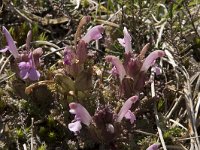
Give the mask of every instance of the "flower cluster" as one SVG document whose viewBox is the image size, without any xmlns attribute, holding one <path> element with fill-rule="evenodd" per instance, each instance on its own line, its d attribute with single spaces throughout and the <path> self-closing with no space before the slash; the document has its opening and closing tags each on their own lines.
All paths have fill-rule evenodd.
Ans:
<svg viewBox="0 0 200 150">
<path fill-rule="evenodd" d="M 131 37 L 126 28 L 124 28 L 124 39 L 118 39 L 119 42 L 125 49 L 123 62 L 117 56 L 109 55 L 105 56 L 105 60 L 112 65 L 111 74 L 119 79 L 120 87 L 120 91 L 127 100 L 126 100 L 117 114 L 110 105 L 111 104 L 99 105 L 92 117 L 88 111 L 82 104 L 75 102 L 69 103 L 69 112 L 75 117 L 68 125 L 68 129 L 74 133 L 79 134 L 86 129 L 91 136 L 97 141 L 105 143 L 112 141 L 123 134 L 124 127 L 122 127 L 124 120 L 128 120 L 128 124 L 133 125 L 136 120 L 136 116 L 131 110 L 132 105 L 138 101 L 139 97 L 138 98 L 139 93 L 145 85 L 147 72 L 151 66 L 153 71 L 159 74 L 160 70 L 155 64 L 156 60 L 164 56 L 166 54 L 161 50 L 156 50 L 152 52 L 145 58 L 145 55 L 150 44 L 145 45 L 138 56 L 132 49 Z M 97 25 L 92 28 L 75 44 L 74 49 L 70 47 L 66 46 L 64 50 L 64 72 L 62 75 L 58 74 L 55 75 L 54 80 L 59 79 L 60 86 L 64 87 L 63 93 L 76 97 L 79 93 L 79 91 L 85 91 L 89 89 L 88 87 L 92 86 L 92 66 L 86 65 L 88 58 L 88 44 L 92 41 L 101 39 L 105 28 L 101 25 Z M 3 25 L 2 31 L 6 37 L 7 45 L 5 48 L 0 50 L 0 52 L 4 52 L 9 51 L 14 58 L 18 68 L 15 73 L 22 79 L 25 80 L 38 81 L 41 75 L 37 69 L 40 67 L 40 58 L 43 52 L 41 48 L 31 49 L 30 46 L 32 35 L 31 31 L 28 32 L 26 42 L 26 49 L 19 53 L 15 42 L 7 29 Z M 146 150 L 157 150 L 160 144 L 153 144 Z"/>
<path fill-rule="evenodd" d="M 124 60 L 124 62 L 121 62 L 121 61 L 118 57 L 111 55 L 106 56 L 105 59 L 108 62 L 112 63 L 113 67 L 111 71 L 112 75 L 117 75 L 119 76 L 121 89 L 125 96 L 130 97 L 131 95 L 138 94 L 139 91 L 143 88 L 145 84 L 146 74 L 149 68 L 155 64 L 156 59 L 160 58 L 158 57 L 162 57 L 166 54 L 161 50 L 156 50 L 152 52 L 145 58 L 144 59 L 145 54 L 148 49 L 149 44 L 145 45 L 143 49 L 141 51 L 139 55 L 136 55 L 133 51 L 131 45 L 131 37 L 126 28 L 124 28 L 124 38 L 122 39 L 118 39 L 119 43 L 123 46 L 125 47 Z M 156 67 L 156 71 L 158 72 L 157 69 Z"/>
<path fill-rule="evenodd" d="M 74 120 L 70 123 L 68 125 L 69 130 L 75 133 L 75 134 L 79 133 L 82 128 L 82 124 L 86 125 L 90 131 L 90 133 L 93 132 L 92 135 L 101 134 L 97 137 L 101 136 L 103 140 L 107 141 L 107 137 L 115 137 L 117 132 L 120 132 L 115 129 L 117 126 L 122 120 L 124 118 L 130 121 L 131 124 L 133 124 L 136 119 L 135 115 L 130 111 L 132 104 L 136 102 L 138 100 L 138 96 L 132 96 L 124 103 L 118 114 L 114 113 L 109 107 L 110 106 L 99 107 L 95 113 L 93 117 L 89 114 L 89 113 L 81 104 L 77 103 L 74 102 L 69 104 L 70 111 L 69 109 L 69 111 L 70 113 L 75 115 Z M 96 130 L 92 130 L 95 128 L 96 128 Z M 112 139 L 113 138 L 109 139 L 112 140 Z"/>
<path fill-rule="evenodd" d="M 120 135 L 120 127 L 119 127 L 122 123 L 123 118 L 130 121 L 130 124 L 134 124 L 136 117 L 131 110 L 132 105 L 138 101 L 138 92 L 141 91 L 145 84 L 146 76 L 147 72 L 150 67 L 158 74 L 160 70 L 156 67 L 155 63 L 157 59 L 164 56 L 166 54 L 160 50 L 156 50 L 152 52 L 145 58 L 145 55 L 148 49 L 149 44 L 145 45 L 138 56 L 132 49 L 131 42 L 131 37 L 126 28 L 124 28 L 124 39 L 117 39 L 121 45 L 125 47 L 124 58 L 123 62 L 117 57 L 112 55 L 108 55 L 104 58 L 107 62 L 112 63 L 113 67 L 111 71 L 110 71 L 113 76 L 119 77 L 121 91 L 123 92 L 124 96 L 128 98 L 124 103 L 119 112 L 115 113 L 111 108 L 109 104 L 104 106 L 100 105 L 92 117 L 86 108 L 79 103 L 74 102 L 69 104 L 69 112 L 75 116 L 72 122 L 68 124 L 68 129 L 76 134 L 81 134 L 81 131 L 84 125 L 91 136 L 93 140 L 106 142 L 110 142 L 114 139 Z M 80 64 L 82 64 L 86 61 L 87 57 L 87 44 L 92 40 L 96 40 L 102 38 L 103 26 L 96 26 L 91 29 L 88 32 L 79 42 L 76 51 L 72 51 L 69 47 L 65 48 L 64 57 L 64 62 L 68 67 L 72 67 L 67 71 L 73 70 L 73 72 L 80 73 Z M 154 144 L 148 148 L 150 150 L 158 148 L 158 144 Z"/>
<path fill-rule="evenodd" d="M 84 37 L 82 37 L 78 43 L 77 48 L 76 50 L 72 50 L 71 48 L 67 47 L 65 48 L 64 53 L 64 64 L 66 65 L 66 69 L 68 73 L 74 76 L 77 74 L 78 74 L 83 70 L 82 66 L 85 62 L 87 58 L 88 52 L 87 46 L 90 42 L 94 40 L 98 40 L 102 38 L 102 34 L 104 31 L 104 27 L 100 25 L 96 25 L 98 26 L 95 26 L 88 31 Z"/>
<path fill-rule="evenodd" d="M 30 30 L 27 35 L 26 46 L 26 51 L 25 51 L 21 54 L 20 55 L 17 49 L 16 45 L 12 37 L 7 29 L 3 26 L 2 29 L 3 34 L 4 32 L 5 38 L 6 36 L 7 46 L 3 49 L 1 49 L 0 52 L 5 52 L 9 50 L 9 51 L 13 56 L 18 64 L 19 72 L 20 77 L 24 80 L 29 78 L 29 79 L 33 81 L 38 80 L 39 80 L 40 76 L 40 73 L 35 69 L 40 66 L 39 59 L 42 54 L 42 49 L 40 48 L 36 48 L 38 49 L 33 50 L 33 52 L 30 51 L 30 42 L 32 37 L 32 33 Z"/>
</svg>

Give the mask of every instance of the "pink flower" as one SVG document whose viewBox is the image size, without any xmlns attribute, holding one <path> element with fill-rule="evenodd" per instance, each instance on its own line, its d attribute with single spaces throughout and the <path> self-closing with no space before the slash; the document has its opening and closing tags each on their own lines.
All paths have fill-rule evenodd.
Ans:
<svg viewBox="0 0 200 150">
<path fill-rule="evenodd" d="M 161 50 L 157 50 L 152 52 L 147 56 L 147 57 L 144 62 L 140 70 L 141 71 L 147 72 L 148 69 L 154 64 L 156 59 L 160 57 L 163 57 L 165 54 L 165 52 Z"/>
<path fill-rule="evenodd" d="M 133 95 L 143 89 L 144 85 L 145 87 L 146 74 L 149 68 L 153 66 L 158 58 L 162 57 L 166 54 L 165 53 L 164 51 L 158 50 L 151 52 L 145 59 L 145 55 L 148 49 L 149 45 L 149 43 L 145 45 L 138 55 L 132 52 L 131 41 L 131 37 L 126 28 L 125 27 L 123 31 L 124 33 L 124 38 L 122 39 L 118 39 L 121 45 L 125 47 L 124 60 L 122 63 L 119 58 L 115 56 L 109 55 L 105 57 L 106 61 L 111 63 L 115 67 L 109 72 L 114 75 L 118 75 L 118 76 L 120 80 L 120 85 L 121 91 L 125 96 L 129 97 Z M 157 74 L 161 73 L 161 70 L 157 68 L 154 68 L 156 73 Z"/>
<path fill-rule="evenodd" d="M 4 49 L 0 50 L 0 52 L 6 52 L 8 49 L 12 55 L 13 55 L 15 59 L 18 58 L 19 58 L 19 54 L 17 48 L 13 39 L 8 30 L 3 26 L 2 28 L 2 32 L 5 34 L 6 40 L 8 45 Z"/>
<path fill-rule="evenodd" d="M 68 111 L 72 114 L 75 114 L 74 122 L 68 124 L 68 126 L 69 130 L 73 132 L 77 132 L 80 131 L 81 127 L 82 129 L 81 122 L 86 125 L 89 126 L 92 120 L 92 118 L 89 113 L 81 104 L 77 103 L 71 103 L 69 104 L 70 110 Z"/>
<path fill-rule="evenodd" d="M 20 70 L 20 77 L 25 80 L 26 79 L 28 78 L 33 81 L 38 80 L 39 80 L 40 74 L 36 69 L 33 56 L 31 52 L 29 55 L 29 61 L 27 62 L 24 61 L 19 63 L 18 65 Z"/>
<path fill-rule="evenodd" d="M 75 133 L 81 130 L 82 127 L 81 122 L 82 121 L 77 121 L 79 120 L 76 121 L 68 124 L 68 126 L 69 130 Z"/>
<path fill-rule="evenodd" d="M 85 43 L 88 43 L 93 40 L 98 40 L 102 38 L 102 34 L 104 31 L 104 30 L 103 26 L 99 25 L 95 26 L 89 30 L 86 34 L 81 40 L 85 41 Z"/>
<path fill-rule="evenodd" d="M 147 150 L 158 150 L 158 149 L 160 145 L 159 143 L 155 143 L 153 144 L 146 149 Z"/>
<path fill-rule="evenodd" d="M 86 34 L 79 42 L 77 46 L 77 47 L 76 51 L 73 51 L 68 48 L 65 49 L 64 56 L 64 63 L 68 65 L 72 65 L 73 64 L 72 62 L 74 59 L 75 57 L 78 61 L 79 65 L 84 63 L 86 60 L 88 55 L 88 51 L 87 47 L 90 41 L 91 42 L 93 40 L 97 40 L 101 38 L 102 38 L 102 34 L 104 30 L 103 26 L 99 25 L 95 26 L 89 30 Z"/>
<path fill-rule="evenodd" d="M 125 47 L 125 53 L 133 52 L 132 51 L 132 47 L 131 43 L 132 39 L 129 33 L 128 32 L 127 28 L 125 26 L 123 32 L 124 34 L 124 38 L 123 39 L 119 38 L 118 39 L 119 43 L 124 47 Z"/>
<path fill-rule="evenodd" d="M 105 59 L 107 62 L 111 62 L 113 66 L 114 65 L 116 69 L 117 74 L 118 72 L 120 80 L 121 83 L 124 77 L 125 77 L 126 73 L 125 69 L 122 63 L 119 59 L 118 57 L 110 55 L 109 55 L 105 57 Z"/>
<path fill-rule="evenodd" d="M 117 122 L 121 122 L 121 121 L 125 116 L 125 118 L 130 120 L 131 124 L 134 123 L 134 122 L 136 119 L 135 115 L 130 111 L 130 107 L 131 108 L 133 103 L 134 103 L 138 100 L 138 96 L 133 96 L 131 97 L 125 102 L 120 111 L 118 114 Z"/>
<path fill-rule="evenodd" d="M 68 65 L 72 66 L 71 65 L 75 63 L 76 59 L 76 55 L 70 48 L 66 47 L 65 46 L 64 53 L 64 64 Z"/>
</svg>

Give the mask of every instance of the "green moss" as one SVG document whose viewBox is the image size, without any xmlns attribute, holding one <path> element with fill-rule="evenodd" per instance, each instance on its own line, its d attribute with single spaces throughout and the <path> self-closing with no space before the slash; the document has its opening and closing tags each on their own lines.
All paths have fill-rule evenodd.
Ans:
<svg viewBox="0 0 200 150">
<path fill-rule="evenodd" d="M 22 129 L 16 129 L 16 135 L 18 139 L 20 139 L 24 137 L 24 133 L 23 133 Z"/>
</svg>

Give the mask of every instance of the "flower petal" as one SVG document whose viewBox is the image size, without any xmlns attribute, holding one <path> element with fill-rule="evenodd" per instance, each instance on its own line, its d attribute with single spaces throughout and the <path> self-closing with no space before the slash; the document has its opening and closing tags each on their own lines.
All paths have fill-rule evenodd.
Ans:
<svg viewBox="0 0 200 150">
<path fill-rule="evenodd" d="M 124 47 L 125 47 L 125 43 L 124 39 L 120 38 L 118 38 L 118 42 Z"/>
<path fill-rule="evenodd" d="M 160 67 L 156 66 L 154 66 L 154 68 L 153 66 L 151 70 L 157 75 L 160 75 L 162 73 L 162 69 Z"/>
<path fill-rule="evenodd" d="M 114 133 L 114 126 L 113 125 L 109 123 L 110 124 L 106 124 L 106 130 L 111 133 Z"/>
<path fill-rule="evenodd" d="M 89 30 L 86 34 L 86 35 L 81 39 L 85 41 L 85 43 L 88 43 L 93 40 L 100 40 L 98 39 L 102 38 L 102 34 L 104 30 L 103 26 L 99 25 L 98 25 L 96 26 L 95 26 Z"/>
<path fill-rule="evenodd" d="M 124 48 L 125 46 L 125 53 L 133 52 L 132 51 L 132 47 L 131 43 L 132 39 L 129 33 L 128 32 L 127 28 L 125 26 L 123 31 L 124 35 L 124 38 L 123 39 L 119 38 L 118 37 L 118 41 Z"/>
<path fill-rule="evenodd" d="M 29 79 L 33 81 L 39 80 L 40 76 L 40 74 L 36 69 L 32 67 L 29 71 Z"/>
<path fill-rule="evenodd" d="M 118 116 L 117 121 L 120 122 L 121 122 L 121 121 L 128 111 L 132 106 L 132 104 L 136 102 L 138 100 L 138 96 L 133 96 L 131 97 L 125 102 L 120 111 L 118 114 Z"/>
<path fill-rule="evenodd" d="M 20 70 L 20 77 L 25 80 L 26 79 L 27 79 L 29 75 L 29 71 L 31 66 L 30 66 L 29 62 L 20 62 L 18 65 L 18 66 Z"/>
<path fill-rule="evenodd" d="M 129 109 L 127 113 L 126 113 L 124 117 L 125 117 L 125 118 L 130 120 L 131 124 L 133 124 L 136 119 L 135 115 L 134 115 Z"/>
<path fill-rule="evenodd" d="M 21 70 L 20 73 L 20 77 L 25 80 L 26 79 L 29 77 L 29 72 L 26 70 Z"/>
<path fill-rule="evenodd" d="M 82 126 L 80 121 L 75 121 L 77 122 L 69 123 L 68 125 L 68 129 L 73 132 L 79 132 L 81 130 Z"/>
<path fill-rule="evenodd" d="M 91 122 L 92 118 L 89 113 L 81 104 L 77 103 L 70 103 L 69 105 L 70 109 L 70 113 L 72 112 L 76 113 L 76 119 L 80 120 L 81 122 L 88 126 L 89 126 L 89 125 Z"/>
<path fill-rule="evenodd" d="M 129 33 L 128 32 L 127 28 L 125 26 L 123 31 L 124 33 L 125 50 L 126 53 L 132 52 L 132 48 L 131 41 L 132 39 Z"/>
<path fill-rule="evenodd" d="M 146 149 L 147 150 L 158 150 L 158 149 L 160 145 L 159 143 L 155 143 L 153 144 Z"/>
<path fill-rule="evenodd" d="M 19 56 L 19 52 L 18 54 L 17 48 L 13 39 L 8 30 L 3 26 L 2 29 L 3 27 L 2 32 L 5 34 L 7 42 L 9 49 L 10 53 L 15 57 L 13 58 L 18 58 Z"/>
<path fill-rule="evenodd" d="M 5 52 L 10 49 L 9 48 L 7 45 L 5 48 L 0 50 L 0 52 Z"/>
<path fill-rule="evenodd" d="M 76 114 L 76 110 L 75 109 L 71 109 L 68 111 L 72 114 Z"/>
<path fill-rule="evenodd" d="M 64 52 L 64 64 L 68 65 L 72 65 L 75 61 L 75 54 L 69 47 L 65 47 Z"/>
<path fill-rule="evenodd" d="M 113 68 L 108 72 L 114 76 L 119 75 L 119 74 L 115 66 L 113 66 Z"/>
<path fill-rule="evenodd" d="M 152 52 L 151 52 L 147 57 L 144 62 L 140 70 L 140 71 L 147 72 L 148 69 L 153 65 L 155 60 L 160 57 L 163 57 L 165 54 L 165 52 L 161 50 L 157 50 Z"/>
<path fill-rule="evenodd" d="M 40 57 L 41 57 L 43 53 L 43 49 L 39 47 L 40 48 L 35 48 L 37 49 L 33 50 L 33 53 L 32 51 L 34 61 L 36 68 L 39 67 L 40 67 Z"/>
<path fill-rule="evenodd" d="M 107 62 L 111 62 L 116 68 L 118 74 L 119 74 L 120 81 L 121 83 L 124 77 L 125 77 L 126 73 L 125 69 L 122 63 L 119 59 L 118 57 L 110 55 L 109 55 L 105 57 L 105 59 Z"/>
</svg>

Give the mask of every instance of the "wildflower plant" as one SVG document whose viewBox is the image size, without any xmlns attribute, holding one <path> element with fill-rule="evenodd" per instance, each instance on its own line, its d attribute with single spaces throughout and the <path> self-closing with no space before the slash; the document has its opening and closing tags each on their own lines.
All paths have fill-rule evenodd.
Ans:
<svg viewBox="0 0 200 150">
<path fill-rule="evenodd" d="M 124 47 L 125 47 L 124 57 L 124 61 L 122 62 L 117 56 L 109 55 L 105 57 L 105 60 L 113 65 L 113 67 L 111 71 L 111 74 L 116 75 L 119 77 L 120 83 L 120 87 L 123 94 L 128 97 L 132 95 L 137 94 L 142 90 L 145 84 L 147 72 L 149 68 L 155 64 L 156 59 L 157 59 L 164 56 L 165 55 L 164 51 L 160 50 L 156 50 L 152 52 L 145 58 L 145 55 L 148 49 L 149 45 L 150 44 L 146 44 L 140 52 L 139 56 L 133 51 L 131 45 L 132 45 L 131 41 L 131 37 L 126 28 L 125 26 L 124 31 L 124 38 L 122 39 L 118 39 L 119 43 Z"/>
<path fill-rule="evenodd" d="M 75 41 L 75 47 L 65 46 L 63 63 L 64 67 L 62 71 L 61 72 L 56 74 L 55 79 L 59 86 L 67 90 L 63 91 L 68 94 L 69 91 L 73 91 L 73 95 L 77 96 L 79 90 L 79 93 L 83 91 L 90 90 L 92 87 L 92 79 L 93 69 L 92 62 L 90 65 L 89 63 L 93 59 L 89 58 L 89 53 L 88 46 L 90 42 L 101 39 L 104 31 L 104 27 L 101 25 L 97 25 L 88 30 L 86 34 L 82 37 L 80 39 L 77 44 Z M 81 27 L 77 29 L 77 34 L 81 29 L 83 25 L 81 25 L 84 20 L 85 24 L 89 22 L 90 21 L 90 17 L 89 16 L 85 16 L 80 22 L 79 26 Z M 60 80 L 66 80 L 62 82 L 66 82 L 65 86 L 60 84 Z M 66 87 L 70 87 L 68 89 L 64 88 Z M 74 40 L 77 41 L 77 39 Z"/>
<path fill-rule="evenodd" d="M 98 102 L 98 106 L 96 101 L 91 101 L 93 106 L 88 110 L 83 106 L 89 103 L 87 99 L 89 99 L 91 94 L 94 90 L 93 84 L 94 82 L 94 78 L 103 77 L 103 71 L 99 70 L 100 74 L 95 74 L 95 70 L 97 67 L 93 59 L 96 57 L 90 55 L 89 44 L 93 41 L 99 40 L 103 38 L 103 34 L 105 27 L 101 25 L 97 25 L 91 28 L 81 37 L 81 32 L 84 26 L 90 21 L 90 17 L 86 16 L 81 20 L 76 33 L 74 46 L 67 45 L 64 49 L 63 56 L 63 64 L 61 68 L 57 70 L 55 70 L 54 79 L 45 81 L 50 83 L 55 82 L 58 87 L 63 90 L 57 90 L 62 96 L 62 93 L 69 103 L 69 110 L 70 116 L 74 115 L 74 119 L 68 123 L 68 129 L 76 136 L 80 136 L 85 142 L 90 138 L 89 143 L 93 142 L 100 145 L 105 145 L 109 146 L 114 144 L 114 147 L 118 148 L 114 143 L 120 140 L 121 136 L 126 134 L 123 130 L 128 130 L 127 125 L 134 127 L 138 117 L 133 112 L 136 107 L 135 103 L 139 101 L 139 91 L 140 93 L 145 85 L 147 72 L 149 68 L 155 65 L 156 58 L 157 59 L 164 56 L 164 52 L 160 50 L 152 51 L 145 59 L 145 54 L 148 48 L 149 44 L 145 45 L 138 56 L 132 49 L 131 37 L 126 28 L 124 28 L 124 39 L 118 39 L 119 42 L 125 49 L 123 62 L 117 56 L 111 55 L 106 55 L 105 60 L 113 65 L 112 71 L 105 70 L 105 72 L 110 72 L 115 77 L 119 78 L 119 87 L 117 92 L 121 94 L 113 98 L 117 98 L 128 99 L 123 102 L 121 106 L 115 104 L 115 107 L 105 101 L 103 102 Z M 8 45 L 0 51 L 5 53 L 8 49 L 14 58 L 14 63 L 12 64 L 18 67 L 13 71 L 24 81 L 30 80 L 31 81 L 36 81 L 40 80 L 41 73 L 36 69 L 40 67 L 40 58 L 43 52 L 42 48 L 37 48 L 33 50 L 30 45 L 32 37 L 32 31 L 28 32 L 25 46 L 25 50 L 19 52 L 12 37 L 6 28 L 3 26 L 3 34 L 4 32 Z M 42 86 L 35 84 L 25 89 L 26 94 L 34 96 L 36 93 Z M 106 97 L 101 93 L 97 99 L 106 99 Z M 94 116 L 89 113 L 93 109 Z M 39 98 L 38 96 L 34 97 L 34 101 Z M 46 94 L 51 92 L 48 90 Z M 134 109 L 131 108 L 133 104 Z M 30 90 L 29 88 L 34 88 Z"/>
<path fill-rule="evenodd" d="M 74 115 L 75 115 L 74 120 L 70 123 L 68 125 L 69 130 L 73 132 L 78 136 L 80 132 L 84 132 L 82 128 L 82 124 L 84 124 L 87 128 L 86 132 L 91 136 L 94 141 L 94 142 L 101 143 L 101 142 L 105 143 L 109 145 L 110 143 L 115 141 L 117 137 L 119 137 L 121 131 L 122 133 L 123 129 L 119 130 L 120 124 L 124 118 L 130 121 L 130 124 L 133 124 L 136 119 L 135 115 L 130 111 L 131 106 L 138 100 L 138 96 L 132 96 L 125 102 L 118 113 L 114 113 L 114 112 L 111 108 L 111 106 L 107 105 L 103 106 L 103 105 L 98 107 L 93 117 L 92 117 L 86 109 L 85 107 L 80 104 L 74 102 L 69 104 L 69 108 L 70 108 L 69 112 Z"/>
<path fill-rule="evenodd" d="M 33 52 L 30 51 L 30 43 L 32 34 L 30 30 L 27 35 L 26 46 L 26 50 L 21 53 L 21 54 L 19 53 L 17 48 L 15 42 L 7 29 L 3 26 L 2 28 L 2 32 L 4 33 L 8 45 L 4 49 L 0 50 L 0 52 L 6 52 L 8 49 L 10 53 L 11 53 L 15 60 L 15 64 L 16 62 L 18 66 L 18 69 L 14 70 L 17 74 L 19 73 L 19 76 L 24 80 L 28 78 L 33 81 L 38 80 L 39 80 L 40 76 L 39 70 L 38 72 L 36 69 L 36 67 L 40 66 L 40 57 L 42 54 L 42 49 L 40 48 L 33 50 Z M 19 72 L 18 71 L 19 68 Z"/>
<path fill-rule="evenodd" d="M 154 150 L 175 148 L 176 149 L 200 149 L 199 135 L 200 127 L 198 110 L 200 105 L 199 86 L 200 77 L 198 61 L 199 45 L 199 7 L 197 0 L 185 1 L 116 1 L 113 5 L 113 1 L 83 1 L 76 7 L 66 0 L 64 4 L 60 1 L 51 1 L 20 3 L 3 1 L 2 5 L 1 26 L 0 38 L 4 38 L 0 44 L 0 129 L 1 133 L 0 140 L 0 149 L 107 149 L 129 149 Z M 85 13 L 93 16 L 82 17 Z M 19 15 L 13 15 L 14 11 Z"/>
</svg>

